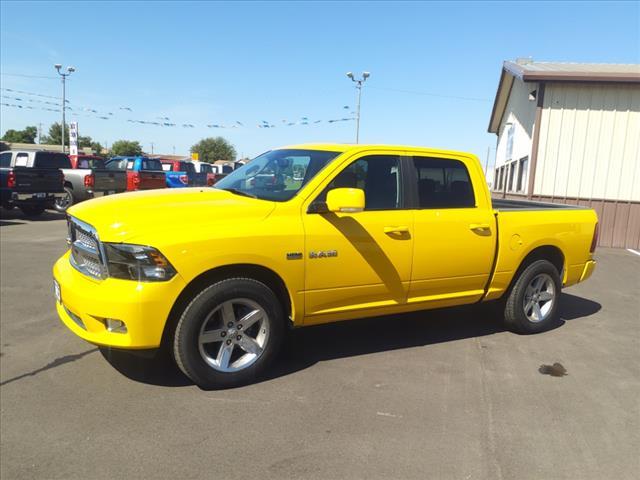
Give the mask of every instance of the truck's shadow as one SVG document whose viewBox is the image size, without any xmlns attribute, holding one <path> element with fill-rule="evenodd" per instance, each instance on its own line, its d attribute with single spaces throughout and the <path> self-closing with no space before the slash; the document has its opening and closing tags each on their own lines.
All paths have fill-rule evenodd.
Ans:
<svg viewBox="0 0 640 480">
<path fill-rule="evenodd" d="M 304 328 L 291 332 L 277 361 L 264 378 L 256 379 L 256 383 L 284 376 L 307 368 L 321 361 L 434 344 L 475 337 L 480 337 L 504 331 L 499 309 L 491 305 L 475 306 L 418 312 L 407 314 L 350 321 Z M 166 353 L 161 353 L 154 358 L 146 358 L 128 353 L 101 348 L 102 355 L 122 374 L 136 381 L 161 386 L 183 386 L 192 385 L 191 381 L 181 373 Z M 561 303 L 561 321 L 557 328 L 565 322 L 593 315 L 602 308 L 599 303 L 563 292 Z"/>
</svg>

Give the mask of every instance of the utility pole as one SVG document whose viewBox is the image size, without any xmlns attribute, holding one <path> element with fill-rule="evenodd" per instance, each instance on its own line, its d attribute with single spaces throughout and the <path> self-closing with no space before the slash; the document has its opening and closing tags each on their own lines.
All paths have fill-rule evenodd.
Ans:
<svg viewBox="0 0 640 480">
<path fill-rule="evenodd" d="M 154 152 L 154 144 L 153 142 L 149 143 L 151 144 L 151 153 L 153 156 Z"/>
<path fill-rule="evenodd" d="M 41 144 L 42 142 L 41 138 L 42 132 L 42 125 L 41 121 L 38 125 L 38 144 Z"/>
<path fill-rule="evenodd" d="M 488 176 L 487 178 L 488 173 L 488 169 L 489 159 L 490 155 L 491 147 L 488 147 L 487 150 L 487 154 L 485 162 L 484 169 L 485 180 L 488 185 Z M 496 178 L 493 179 L 493 184 L 495 185 Z"/>
<path fill-rule="evenodd" d="M 370 77 L 370 73 L 366 71 L 362 73 L 362 79 L 355 79 L 354 75 L 351 71 L 347 73 L 347 77 L 351 79 L 356 84 L 356 88 L 358 91 L 357 99 L 356 120 L 356 144 L 359 143 L 359 134 L 360 120 L 361 98 L 362 89 L 363 83 Z"/>
<path fill-rule="evenodd" d="M 66 122 L 65 118 L 66 100 L 66 78 L 74 72 L 75 72 L 75 68 L 69 65 L 66 69 L 67 73 L 61 73 L 62 64 L 55 64 L 54 67 L 62 79 L 62 116 L 61 135 L 61 139 L 62 153 L 65 153 L 65 132 Z"/>
</svg>

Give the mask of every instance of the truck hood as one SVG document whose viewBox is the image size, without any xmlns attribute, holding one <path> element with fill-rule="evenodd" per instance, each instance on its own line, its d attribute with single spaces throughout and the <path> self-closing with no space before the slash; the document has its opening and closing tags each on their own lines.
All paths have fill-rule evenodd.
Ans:
<svg viewBox="0 0 640 480">
<path fill-rule="evenodd" d="M 68 214 L 91 225 L 96 229 L 101 240 L 111 242 L 124 242 L 139 238 L 150 239 L 162 232 L 182 231 L 195 228 L 201 230 L 211 226 L 236 222 L 258 221 L 267 217 L 275 207 L 274 202 L 245 197 L 222 190 L 201 187 L 197 188 L 167 189 L 132 192 L 101 197 L 75 205 L 68 210 Z"/>
</svg>

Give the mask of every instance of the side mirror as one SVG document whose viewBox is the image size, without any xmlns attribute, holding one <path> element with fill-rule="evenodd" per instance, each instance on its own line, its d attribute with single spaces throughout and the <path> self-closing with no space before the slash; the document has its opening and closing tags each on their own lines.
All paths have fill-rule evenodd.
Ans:
<svg viewBox="0 0 640 480">
<path fill-rule="evenodd" d="M 327 194 L 326 202 L 328 211 L 333 212 L 353 213 L 363 211 L 365 206 L 365 195 L 363 190 L 354 188 L 336 188 L 329 191 Z"/>
</svg>

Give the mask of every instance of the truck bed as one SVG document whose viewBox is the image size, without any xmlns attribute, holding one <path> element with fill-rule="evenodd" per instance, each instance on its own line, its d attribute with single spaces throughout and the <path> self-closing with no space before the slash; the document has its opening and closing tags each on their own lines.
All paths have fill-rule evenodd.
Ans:
<svg viewBox="0 0 640 480">
<path fill-rule="evenodd" d="M 492 198 L 492 205 L 495 210 L 502 211 L 529 211 L 552 210 L 578 210 L 587 209 L 587 207 L 576 205 L 572 205 L 522 200 L 500 199 Z"/>
</svg>

